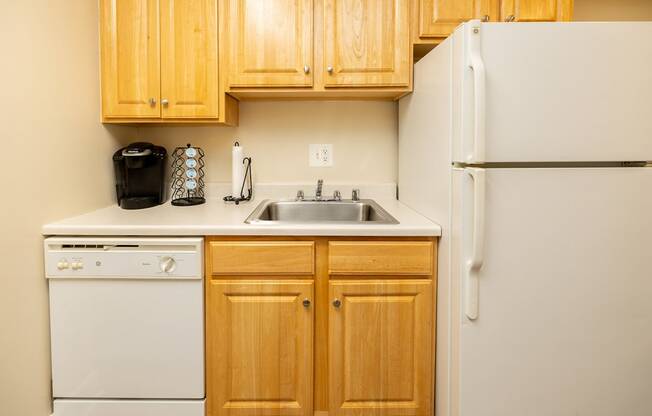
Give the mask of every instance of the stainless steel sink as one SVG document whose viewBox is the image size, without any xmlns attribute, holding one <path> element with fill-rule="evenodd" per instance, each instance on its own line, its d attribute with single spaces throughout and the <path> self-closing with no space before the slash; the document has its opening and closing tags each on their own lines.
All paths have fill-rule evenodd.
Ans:
<svg viewBox="0 0 652 416">
<path fill-rule="evenodd" d="M 388 213 L 375 201 L 362 199 L 357 201 L 348 200 L 334 201 L 299 201 L 267 200 L 261 202 L 245 221 L 249 224 L 272 224 L 303 223 L 307 224 L 316 223 L 355 224 L 398 224 L 397 220 Z"/>
</svg>

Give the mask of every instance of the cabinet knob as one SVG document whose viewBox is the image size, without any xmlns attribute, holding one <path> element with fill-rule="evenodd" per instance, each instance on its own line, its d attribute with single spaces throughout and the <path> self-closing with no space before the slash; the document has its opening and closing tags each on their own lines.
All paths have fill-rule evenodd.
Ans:
<svg viewBox="0 0 652 416">
<path fill-rule="evenodd" d="M 506 17 L 505 22 L 513 22 L 515 21 L 515 17 L 514 15 L 510 15 Z"/>
<path fill-rule="evenodd" d="M 330 74 L 332 74 L 334 70 L 335 69 L 331 66 L 328 66 L 327 68 L 327 72 Z"/>
<path fill-rule="evenodd" d="M 161 101 L 161 105 L 165 107 L 167 107 L 169 103 L 168 99 L 162 99 Z"/>
<path fill-rule="evenodd" d="M 340 308 L 342 303 L 341 302 L 338 298 L 334 299 L 332 303 L 335 308 Z"/>
<path fill-rule="evenodd" d="M 150 98 L 148 101 L 149 105 L 153 107 L 154 106 L 156 105 L 156 99 L 154 98 Z"/>
<path fill-rule="evenodd" d="M 483 21 L 481 22 L 489 22 L 490 20 L 490 16 L 488 15 L 484 15 L 481 20 Z"/>
<path fill-rule="evenodd" d="M 311 302 L 309 299 L 305 298 L 302 303 L 304 307 L 308 308 L 309 306 L 310 308 Z"/>
<path fill-rule="evenodd" d="M 308 65 L 304 65 L 304 68 L 303 69 L 305 74 L 309 74 L 310 70 L 310 66 Z"/>
</svg>

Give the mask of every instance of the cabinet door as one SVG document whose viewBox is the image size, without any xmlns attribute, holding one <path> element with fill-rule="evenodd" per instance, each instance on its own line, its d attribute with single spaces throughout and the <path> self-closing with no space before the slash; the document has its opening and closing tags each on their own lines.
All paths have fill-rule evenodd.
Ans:
<svg viewBox="0 0 652 416">
<path fill-rule="evenodd" d="M 231 87 L 275 87 L 312 86 L 313 34 L 312 30 L 313 12 L 313 0 L 228 0 L 227 16 L 231 35 L 229 40 L 230 56 L 229 83 Z"/>
<path fill-rule="evenodd" d="M 254 414 L 269 416 L 312 416 L 313 326 L 313 283 L 308 281 L 225 281 L 211 280 L 209 284 L 206 307 L 207 311 L 206 333 L 207 339 L 206 357 L 208 414 L 214 416 L 246 416 Z M 311 303 L 304 306 L 304 300 Z"/>
<path fill-rule="evenodd" d="M 218 96 L 217 19 L 217 0 L 161 0 L 161 60 L 162 64 L 161 81 L 161 92 L 162 114 L 163 118 L 218 118 Z"/>
<path fill-rule="evenodd" d="M 466 21 L 474 19 L 495 20 L 498 18 L 494 0 L 420 0 L 420 23 L 419 37 L 446 37 L 451 34 L 458 25 Z"/>
<path fill-rule="evenodd" d="M 545 21 L 567 21 L 571 20 L 572 10 L 572 0 L 502 0 L 501 7 L 501 20 L 530 22 Z"/>
<path fill-rule="evenodd" d="M 324 74 L 324 86 L 329 87 L 345 86 L 358 87 L 376 87 L 409 86 L 411 63 L 410 32 L 409 30 L 410 0 L 389 0 L 377 1 L 355 0 L 324 0 L 324 55 L 326 70 Z"/>
<path fill-rule="evenodd" d="M 338 281 L 330 283 L 329 342 L 329 388 L 331 416 L 431 415 L 433 407 L 433 350 L 433 322 L 432 281 L 391 281 Z"/>
<path fill-rule="evenodd" d="M 159 23 L 158 0 L 101 0 L 100 17 L 101 52 L 102 103 L 104 117 L 119 117 L 123 118 L 160 117 L 159 95 L 160 87 L 159 37 L 158 27 Z"/>
</svg>

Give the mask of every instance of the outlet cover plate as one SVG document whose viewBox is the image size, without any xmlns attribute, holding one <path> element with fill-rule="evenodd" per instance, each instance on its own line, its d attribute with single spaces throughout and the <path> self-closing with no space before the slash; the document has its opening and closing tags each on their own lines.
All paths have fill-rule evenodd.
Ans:
<svg viewBox="0 0 652 416">
<path fill-rule="evenodd" d="M 333 166 L 333 144 L 309 144 L 309 167 L 329 167 Z"/>
</svg>

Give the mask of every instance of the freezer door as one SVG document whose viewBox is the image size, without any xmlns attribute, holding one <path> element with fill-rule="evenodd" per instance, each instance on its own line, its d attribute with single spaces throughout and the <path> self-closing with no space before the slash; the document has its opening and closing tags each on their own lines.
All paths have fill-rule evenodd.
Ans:
<svg viewBox="0 0 652 416">
<path fill-rule="evenodd" d="M 480 23 L 476 21 L 460 27 L 453 36 L 454 47 L 453 60 L 453 160 L 457 162 L 480 162 L 631 161 L 652 160 L 652 121 L 650 99 L 652 92 L 652 22 L 602 23 L 593 22 L 561 23 Z"/>
<path fill-rule="evenodd" d="M 646 416 L 652 414 L 650 383 L 652 379 L 652 194 L 652 168 L 594 169 L 488 169 L 483 171 L 455 170 L 453 174 L 452 229 L 452 320 L 453 416 L 574 416 L 578 415 L 607 416 L 619 415 Z M 476 274 L 471 272 L 474 254 L 481 262 Z M 484 191 L 478 190 L 484 175 Z M 476 218 L 483 213 L 484 222 Z"/>
</svg>

